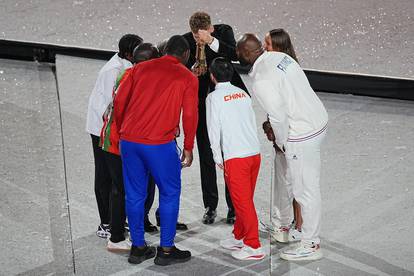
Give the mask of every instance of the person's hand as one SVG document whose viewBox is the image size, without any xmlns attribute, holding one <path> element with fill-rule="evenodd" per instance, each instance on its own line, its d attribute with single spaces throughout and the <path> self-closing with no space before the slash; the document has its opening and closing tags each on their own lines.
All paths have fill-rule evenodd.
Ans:
<svg viewBox="0 0 414 276">
<path fill-rule="evenodd" d="M 275 142 L 275 136 L 273 130 L 269 121 L 265 121 L 262 125 L 264 132 L 266 135 L 268 140 L 272 142 Z"/>
<path fill-rule="evenodd" d="M 274 142 L 273 145 L 274 149 L 275 147 L 276 152 L 284 153 L 285 152 L 281 150 L 278 145 Z"/>
<path fill-rule="evenodd" d="M 185 148 L 181 157 L 181 162 L 182 168 L 189 167 L 191 166 L 193 159 L 193 152 L 188 150 L 185 150 Z"/>
<path fill-rule="evenodd" d="M 220 169 L 224 170 L 224 165 L 222 164 L 217 164 L 217 165 Z"/>
<path fill-rule="evenodd" d="M 198 38 L 200 43 L 209 44 L 211 44 L 212 43 L 214 38 L 211 35 L 210 31 L 206 30 L 200 30 L 202 29 L 198 30 Z"/>
</svg>

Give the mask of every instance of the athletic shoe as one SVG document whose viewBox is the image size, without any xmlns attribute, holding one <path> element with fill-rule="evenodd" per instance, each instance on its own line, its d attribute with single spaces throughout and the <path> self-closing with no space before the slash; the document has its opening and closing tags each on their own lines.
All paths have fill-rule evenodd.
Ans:
<svg viewBox="0 0 414 276">
<path fill-rule="evenodd" d="M 220 241 L 220 246 L 226 249 L 231 250 L 240 250 L 244 245 L 242 240 L 238 240 L 234 238 L 234 236 L 230 237 L 232 238 L 225 239 Z"/>
<path fill-rule="evenodd" d="M 158 228 L 152 224 L 149 220 L 145 219 L 144 222 L 144 231 L 148 233 L 157 232 L 158 232 Z"/>
<path fill-rule="evenodd" d="M 176 230 L 184 231 L 188 230 L 188 226 L 184 223 L 180 222 L 177 221 L 176 226 Z M 157 226 L 159 227 L 161 226 L 160 222 L 160 218 L 159 213 L 156 212 L 156 216 Z"/>
<path fill-rule="evenodd" d="M 169 251 L 165 250 L 161 247 L 157 247 L 157 255 L 153 262 L 157 265 L 164 266 L 165 266 L 177 263 L 181 263 L 189 261 L 191 259 L 191 255 L 190 251 L 187 251 L 181 250 L 173 246 Z"/>
<path fill-rule="evenodd" d="M 302 237 L 302 232 L 294 228 L 291 228 L 289 231 L 288 241 L 291 242 L 297 242 L 301 241 Z"/>
<path fill-rule="evenodd" d="M 264 258 L 265 257 L 265 253 L 261 246 L 260 248 L 255 249 L 251 248 L 250 246 L 244 245 L 240 250 L 234 251 L 231 254 L 233 257 L 239 260 L 260 260 Z"/>
<path fill-rule="evenodd" d="M 318 244 L 301 242 L 294 247 L 283 250 L 280 254 L 280 258 L 291 261 L 307 261 L 318 260 L 322 258 L 323 256 L 322 251 L 321 253 L 320 245 Z"/>
<path fill-rule="evenodd" d="M 184 223 L 180 222 L 177 222 L 176 226 L 176 230 L 181 231 L 186 231 L 188 230 L 188 226 Z"/>
<path fill-rule="evenodd" d="M 236 218 L 234 210 L 230 209 L 229 208 L 226 219 L 226 223 L 229 224 L 233 225 L 235 222 Z"/>
<path fill-rule="evenodd" d="M 210 224 L 214 223 L 214 221 L 217 215 L 216 210 L 210 209 L 210 207 L 207 207 L 205 211 L 205 213 L 203 217 L 202 222 L 204 224 Z"/>
<path fill-rule="evenodd" d="M 271 233 L 271 237 L 276 241 L 282 243 L 288 243 L 289 241 L 289 228 L 287 227 L 278 227 L 280 228 L 275 228 Z"/>
<path fill-rule="evenodd" d="M 156 251 L 155 247 L 146 245 L 144 246 L 146 247 L 142 248 L 137 247 L 133 245 L 131 246 L 130 255 L 128 259 L 128 262 L 132 264 L 139 264 L 146 260 L 154 257 L 156 253 Z"/>
<path fill-rule="evenodd" d="M 108 224 L 100 224 L 98 227 L 98 231 L 97 229 L 96 234 L 98 237 L 105 238 L 105 239 L 110 237 L 111 233 L 110 235 L 110 225 Z"/>
<path fill-rule="evenodd" d="M 107 250 L 111 252 L 120 253 L 129 252 L 131 249 L 131 241 L 127 239 L 124 240 L 116 243 L 112 242 L 109 238 L 108 241 L 107 246 Z"/>
</svg>

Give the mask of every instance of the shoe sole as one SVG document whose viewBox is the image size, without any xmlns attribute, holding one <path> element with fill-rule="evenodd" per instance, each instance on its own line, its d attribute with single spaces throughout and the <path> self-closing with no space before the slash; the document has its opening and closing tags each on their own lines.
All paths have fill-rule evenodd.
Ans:
<svg viewBox="0 0 414 276">
<path fill-rule="evenodd" d="M 96 233 L 97 236 L 101 238 L 108 239 L 106 238 L 110 237 L 110 234 L 100 234 Z"/>
<path fill-rule="evenodd" d="M 265 258 L 265 254 L 261 254 L 263 255 L 249 256 L 251 257 L 242 258 L 238 258 L 232 255 L 232 257 L 238 260 L 261 260 Z"/>
<path fill-rule="evenodd" d="M 154 258 L 156 254 L 155 249 L 150 255 L 138 256 L 129 256 L 128 261 L 129 263 L 134 264 L 139 264 L 149 259 Z"/>
<path fill-rule="evenodd" d="M 113 248 L 107 248 L 107 251 L 114 253 L 126 253 L 130 252 L 130 247 L 129 249 Z"/>
<path fill-rule="evenodd" d="M 215 220 L 216 219 L 210 219 L 208 220 L 203 220 L 202 223 L 205 224 L 213 224 Z"/>
<path fill-rule="evenodd" d="M 188 227 L 176 227 L 176 230 L 179 231 L 187 231 L 188 229 Z M 161 227 L 160 224 L 157 223 L 157 226 L 160 227 Z"/>
<path fill-rule="evenodd" d="M 283 253 L 280 253 L 280 258 L 289 261 L 314 261 L 319 260 L 323 258 L 323 256 L 322 252 L 318 252 L 311 255 L 303 257 L 292 257 L 292 255 L 288 255 Z"/>
<path fill-rule="evenodd" d="M 274 242 L 283 243 L 289 243 L 289 241 L 288 237 L 284 238 L 286 237 L 281 238 L 276 236 L 275 234 L 271 234 L 271 240 L 274 244 Z"/>
<path fill-rule="evenodd" d="M 165 266 L 171 265 L 179 263 L 183 263 L 188 261 L 191 260 L 191 255 L 190 257 L 182 259 L 168 259 L 157 257 L 154 260 L 154 262 L 156 265 Z"/>
<path fill-rule="evenodd" d="M 228 247 L 221 245 L 220 246 L 225 249 L 234 251 L 239 250 L 244 246 L 238 246 Z"/>
</svg>

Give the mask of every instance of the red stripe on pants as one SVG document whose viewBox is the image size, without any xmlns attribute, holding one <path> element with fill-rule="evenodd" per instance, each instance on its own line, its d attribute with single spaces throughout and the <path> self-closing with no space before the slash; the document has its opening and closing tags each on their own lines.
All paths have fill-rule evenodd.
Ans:
<svg viewBox="0 0 414 276">
<path fill-rule="evenodd" d="M 234 225 L 233 233 L 236 239 L 243 240 L 244 244 L 249 246 L 255 249 L 260 247 L 260 244 L 258 230 L 258 221 L 254 203 L 254 193 L 260 166 L 261 160 L 260 154 L 244 158 L 236 158 L 225 161 L 225 175 L 226 181 L 235 210 L 236 216 L 236 221 Z"/>
</svg>

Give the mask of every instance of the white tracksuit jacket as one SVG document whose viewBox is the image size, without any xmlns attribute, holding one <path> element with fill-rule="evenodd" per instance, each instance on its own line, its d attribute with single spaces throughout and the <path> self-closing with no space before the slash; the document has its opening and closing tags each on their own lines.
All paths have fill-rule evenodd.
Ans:
<svg viewBox="0 0 414 276">
<path fill-rule="evenodd" d="M 103 67 L 99 72 L 95 85 L 89 99 L 88 109 L 87 114 L 86 131 L 91 134 L 96 136 L 100 136 L 100 133 L 103 126 L 103 121 L 102 116 L 109 104 L 112 100 L 112 94 L 115 83 L 118 75 L 126 69 L 132 66 L 131 62 L 125 59 L 119 57 L 116 53 Z"/>
<path fill-rule="evenodd" d="M 262 106 L 268 113 L 270 122 L 275 132 L 276 142 L 281 149 L 288 141 L 297 142 L 311 138 L 320 131 L 326 127 L 328 120 L 328 115 L 323 104 L 311 87 L 306 76 L 298 63 L 289 56 L 280 52 L 264 52 L 255 62 L 249 75 L 253 80 L 253 92 Z"/>
<path fill-rule="evenodd" d="M 228 82 L 217 83 L 215 90 L 208 95 L 206 101 L 206 113 L 208 133 L 215 163 L 218 164 L 223 164 L 222 151 L 224 156 L 224 161 L 234 158 L 242 158 L 256 155 L 260 153 L 260 146 L 257 134 L 255 115 L 252 106 L 250 96 L 244 91 Z"/>
</svg>

